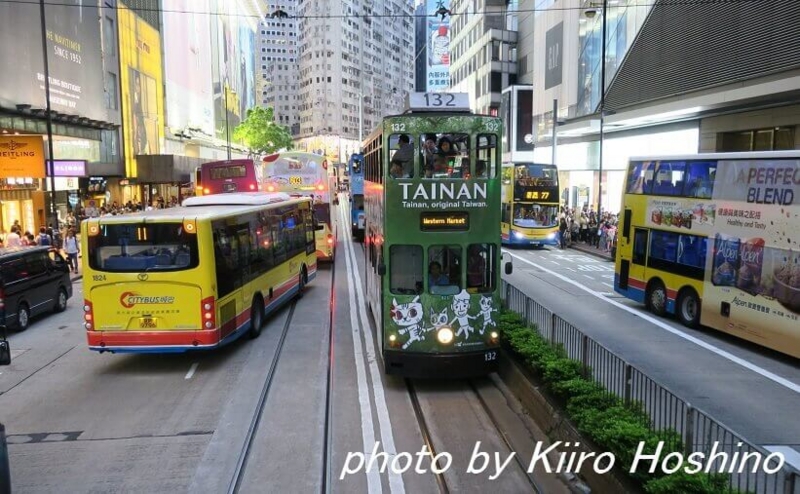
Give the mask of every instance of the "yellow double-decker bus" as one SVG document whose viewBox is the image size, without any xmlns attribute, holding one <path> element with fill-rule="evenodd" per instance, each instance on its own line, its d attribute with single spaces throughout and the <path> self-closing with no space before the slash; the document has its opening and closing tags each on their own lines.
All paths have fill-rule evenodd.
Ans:
<svg viewBox="0 0 800 494">
<path fill-rule="evenodd" d="M 180 352 L 217 347 L 228 343 L 247 333 L 253 338 L 259 335 L 265 317 L 297 294 L 315 277 L 317 267 L 312 204 L 308 198 L 292 199 L 287 194 L 231 193 L 188 198 L 181 207 L 88 219 L 81 226 L 84 261 L 84 324 L 90 349 L 102 352 Z"/>
<path fill-rule="evenodd" d="M 645 304 L 656 315 L 673 314 L 687 327 L 704 325 L 796 357 L 800 357 L 800 236 L 796 233 L 800 222 L 800 151 L 739 153 L 632 159 L 629 166 L 618 239 L 614 289 L 627 297 Z"/>
<path fill-rule="evenodd" d="M 501 238 L 503 244 L 510 245 L 541 247 L 548 245 L 555 246 L 559 245 L 559 227 L 558 223 L 559 201 L 559 191 L 557 167 L 551 164 L 519 163 L 512 164 L 503 164 L 503 176 Z"/>
</svg>

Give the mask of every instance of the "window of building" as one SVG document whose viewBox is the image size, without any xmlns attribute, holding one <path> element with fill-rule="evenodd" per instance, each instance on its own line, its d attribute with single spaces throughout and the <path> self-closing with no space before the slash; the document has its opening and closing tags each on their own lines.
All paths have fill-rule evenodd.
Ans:
<svg viewBox="0 0 800 494">
<path fill-rule="evenodd" d="M 108 55 L 112 56 L 116 56 L 116 40 L 114 24 L 114 19 L 106 16 L 103 23 L 103 36 L 105 43 L 105 51 Z"/>
<path fill-rule="evenodd" d="M 789 150 L 794 149 L 794 141 L 795 127 L 775 127 L 765 129 L 751 130 L 739 132 L 720 133 L 717 142 L 717 151 L 728 152 L 765 151 L 774 150 Z"/>
<path fill-rule="evenodd" d="M 106 100 L 106 108 L 109 109 L 115 110 L 118 108 L 117 101 L 117 90 L 118 86 L 117 81 L 117 75 L 111 72 L 107 72 L 105 80 L 106 87 L 104 92 Z"/>
</svg>

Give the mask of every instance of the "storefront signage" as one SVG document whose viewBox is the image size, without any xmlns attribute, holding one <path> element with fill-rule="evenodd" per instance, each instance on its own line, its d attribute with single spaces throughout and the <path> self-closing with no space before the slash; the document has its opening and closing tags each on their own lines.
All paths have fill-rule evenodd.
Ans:
<svg viewBox="0 0 800 494">
<path fill-rule="evenodd" d="M 54 160 L 53 176 L 58 177 L 82 177 L 86 175 L 86 160 Z"/>
<path fill-rule="evenodd" d="M 0 136 L 0 178 L 23 177 L 42 178 L 46 176 L 44 164 L 43 139 L 42 135 L 26 136 L 12 135 L 14 136 Z"/>
</svg>

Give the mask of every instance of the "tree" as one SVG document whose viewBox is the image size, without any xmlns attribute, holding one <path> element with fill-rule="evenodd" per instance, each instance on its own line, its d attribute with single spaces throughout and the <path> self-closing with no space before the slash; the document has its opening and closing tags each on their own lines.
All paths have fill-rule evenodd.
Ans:
<svg viewBox="0 0 800 494">
<path fill-rule="evenodd" d="M 291 134 L 287 128 L 274 122 L 274 108 L 255 107 L 248 110 L 246 118 L 235 129 L 233 133 L 234 139 L 244 143 L 253 154 L 271 154 L 282 149 L 291 149 L 293 145 Z"/>
</svg>

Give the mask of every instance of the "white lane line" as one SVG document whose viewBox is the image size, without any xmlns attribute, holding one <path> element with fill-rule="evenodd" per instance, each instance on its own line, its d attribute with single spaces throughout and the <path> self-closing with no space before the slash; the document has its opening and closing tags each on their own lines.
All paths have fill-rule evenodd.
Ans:
<svg viewBox="0 0 800 494">
<path fill-rule="evenodd" d="M 195 372 L 198 367 L 199 363 L 193 363 L 190 368 L 185 377 L 186 380 L 191 379 Z"/>
<path fill-rule="evenodd" d="M 602 284 L 607 286 L 613 289 L 614 287 L 615 286 L 611 284 L 606 282 L 601 282 Z"/>
<path fill-rule="evenodd" d="M 558 262 L 550 260 L 550 262 L 556 265 L 560 265 Z"/>
<path fill-rule="evenodd" d="M 594 277 L 584 274 L 583 276 L 589 279 L 594 281 L 595 280 Z"/>
<path fill-rule="evenodd" d="M 372 410 L 367 382 L 363 353 L 357 318 L 357 305 L 351 277 L 352 269 L 350 258 L 345 256 L 348 276 L 347 281 L 349 304 L 349 311 L 351 325 L 358 386 L 358 395 L 361 417 L 363 452 L 372 451 L 375 444 L 375 439 Z M 382 493 L 381 480 L 379 470 L 371 467 L 365 471 L 367 477 L 368 493 Z M 347 244 L 347 238 L 342 238 L 343 244 Z M 340 218 L 345 214 L 340 209 Z"/>
<path fill-rule="evenodd" d="M 567 269 L 571 271 L 576 272 L 576 270 L 575 269 L 570 267 L 566 267 L 565 269 Z"/>
<path fill-rule="evenodd" d="M 562 275 L 514 254 L 509 252 L 510 255 L 532 266 L 540 269 L 608 303 L 637 316 L 675 335 L 714 353 L 730 361 L 756 373 L 796 393 L 800 393 L 800 386 L 782 377 L 713 345 L 683 332 L 647 314 L 605 297 Z"/>
<path fill-rule="evenodd" d="M 366 349 L 367 360 L 369 367 L 373 392 L 383 448 L 390 456 L 396 456 L 397 452 L 394 440 L 392 427 L 383 387 L 382 373 L 378 366 L 379 357 L 375 355 L 375 347 L 366 310 L 367 301 L 362 286 L 359 265 L 356 260 L 351 228 L 345 228 L 343 238 L 351 269 L 347 269 L 353 278 L 357 296 L 361 302 L 358 306 L 358 315 Z M 395 494 L 405 494 L 403 477 L 390 468 L 388 474 L 390 491 Z M 348 225 L 343 210 L 340 216 L 344 224 Z"/>
</svg>

